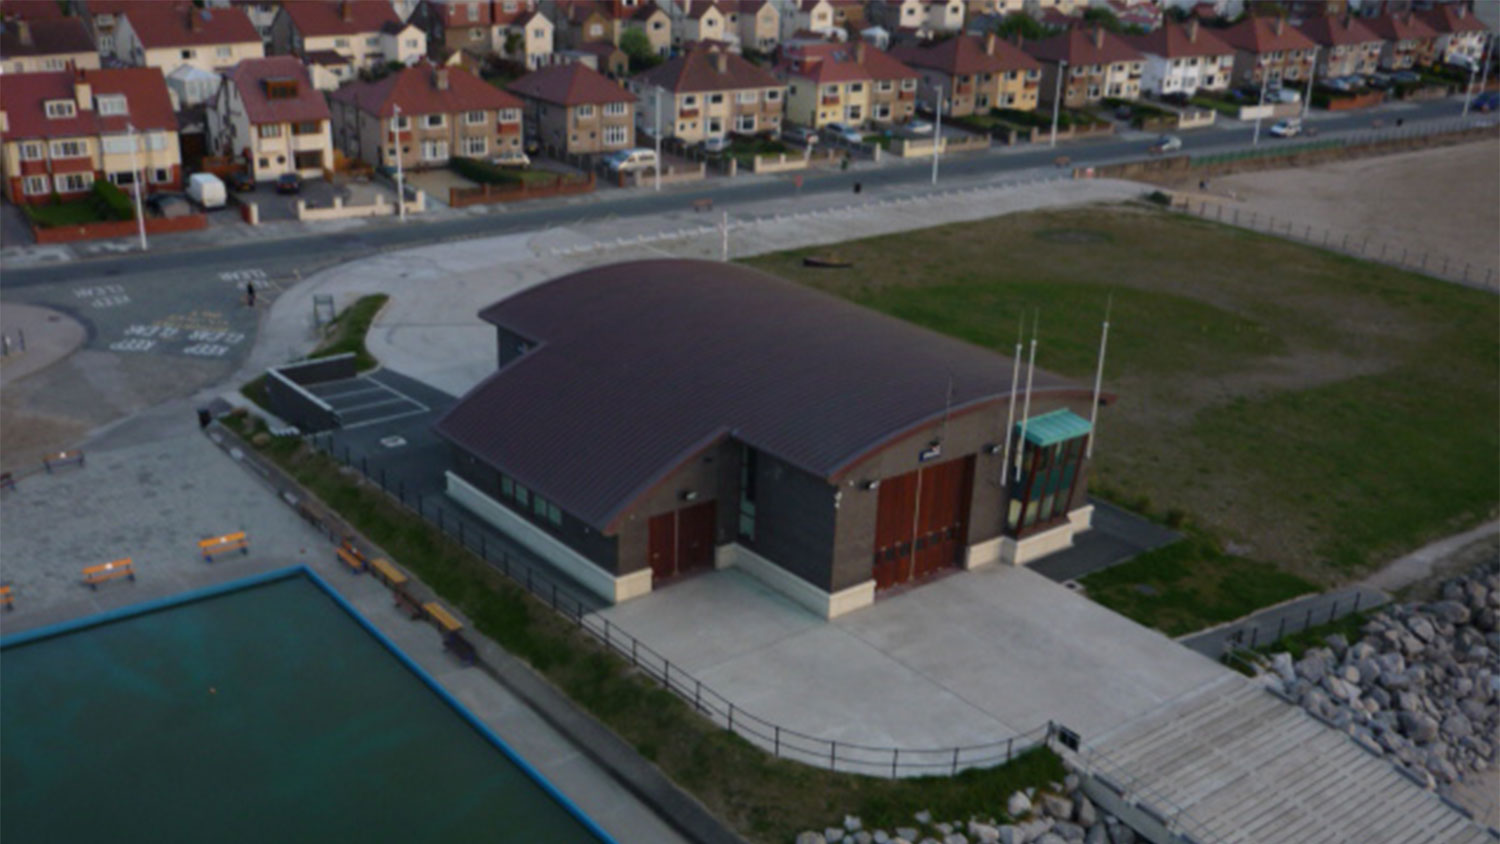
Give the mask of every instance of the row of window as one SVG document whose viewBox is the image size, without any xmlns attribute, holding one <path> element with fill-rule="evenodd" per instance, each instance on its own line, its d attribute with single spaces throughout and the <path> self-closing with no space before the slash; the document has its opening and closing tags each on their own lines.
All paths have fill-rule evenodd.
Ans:
<svg viewBox="0 0 1500 844">
<path fill-rule="evenodd" d="M 735 92 L 735 101 L 740 104 L 754 104 L 760 100 L 760 92 L 753 90 Z M 696 95 L 689 94 L 682 96 L 682 108 L 695 108 L 698 104 L 698 99 Z M 723 104 L 725 95 L 722 93 L 713 93 L 705 96 L 706 102 L 711 105 Z M 764 99 L 768 102 L 778 102 L 781 98 L 779 89 L 770 89 L 764 92 Z"/>
<path fill-rule="evenodd" d="M 233 58 L 233 48 L 228 46 L 217 46 L 214 51 L 215 58 L 220 59 L 228 59 Z M 196 52 L 193 48 L 184 48 L 180 50 L 180 57 L 185 60 L 190 60 L 195 58 Z"/>
<path fill-rule="evenodd" d="M 876 92 L 892 92 L 895 88 L 895 83 L 891 80 L 880 80 L 872 84 Z M 917 80 L 913 78 L 901 79 L 900 90 L 905 91 L 915 91 L 917 87 Z M 823 86 L 823 94 L 830 97 L 839 95 L 840 87 L 837 83 Z M 864 83 L 860 82 L 847 83 L 848 92 L 852 94 L 862 93 L 864 89 Z M 798 91 L 795 85 L 790 85 L 789 90 L 794 96 Z"/>
<path fill-rule="evenodd" d="M 627 114 L 627 103 L 622 102 L 604 103 L 603 110 L 604 116 L 623 116 Z M 581 104 L 574 107 L 574 115 L 579 118 L 589 118 L 594 116 L 595 111 L 593 104 Z"/>
<path fill-rule="evenodd" d="M 627 126 L 608 126 L 603 128 L 603 144 L 611 146 L 618 146 L 626 144 L 629 139 Z M 579 140 L 579 133 L 571 133 L 570 142 L 576 144 Z M 590 131 L 589 138 L 595 137 L 595 133 Z"/>
<path fill-rule="evenodd" d="M 733 123 L 735 132 L 742 133 L 753 133 L 757 131 L 758 123 L 756 115 L 752 114 L 742 114 L 734 116 Z M 706 121 L 705 128 L 710 135 L 717 136 L 723 132 L 723 122 L 721 118 L 711 117 Z M 678 133 L 697 131 L 698 121 L 680 121 L 678 125 Z M 766 119 L 766 125 L 771 128 L 780 123 L 778 115 L 769 115 Z"/>
<path fill-rule="evenodd" d="M 309 135 L 322 134 L 322 123 L 318 121 L 311 121 L 291 124 L 291 135 Z M 283 133 L 283 124 L 276 123 L 258 124 L 257 129 L 258 136 L 263 139 L 276 138 L 281 137 Z"/>
<path fill-rule="evenodd" d="M 24 141 L 19 146 L 20 158 L 24 161 L 38 161 L 48 157 L 49 152 L 52 159 L 84 158 L 90 155 L 89 147 L 86 141 L 81 139 L 55 140 L 48 143 L 40 141 Z M 131 153 L 131 137 L 127 135 L 112 135 L 102 137 L 103 152 L 126 154 Z M 167 149 L 167 137 L 165 132 L 151 132 L 140 135 L 144 142 L 144 148 L 148 151 L 158 151 Z"/>
<path fill-rule="evenodd" d="M 423 140 L 420 145 L 422 161 L 445 161 L 450 157 L 448 141 L 434 140 Z M 461 139 L 460 146 L 465 157 L 482 157 L 488 154 L 488 139 L 484 137 L 469 137 Z M 387 156 L 390 161 L 394 161 L 396 156 L 396 147 L 389 147 Z M 411 148 L 407 146 L 402 146 L 402 154 L 409 153 Z"/>
<path fill-rule="evenodd" d="M 1203 66 L 1212 66 L 1216 64 L 1220 66 L 1227 67 L 1233 64 L 1233 55 L 1222 55 L 1216 63 L 1211 57 L 1201 57 L 1201 62 L 1199 57 L 1179 58 L 1171 60 L 1171 66 L 1174 68 L 1191 67 L 1195 68 L 1200 66 L 1200 62 Z"/>
<path fill-rule="evenodd" d="M 447 124 L 447 115 L 442 113 L 420 115 L 420 127 L 430 129 L 445 128 Z M 463 121 L 465 125 L 485 125 L 487 121 L 487 112 L 482 110 L 472 110 L 464 113 Z M 498 122 L 507 123 L 515 123 L 521 120 L 520 109 L 503 109 L 498 112 Z M 411 115 L 398 115 L 391 118 L 395 131 L 405 131 L 411 129 Z"/>
<path fill-rule="evenodd" d="M 50 176 L 43 174 L 25 176 L 22 180 L 22 190 L 24 194 L 33 196 L 49 194 L 54 189 L 59 193 L 77 193 L 89 190 L 95 181 L 94 173 L 89 171 L 61 173 Z M 165 184 L 171 181 L 171 170 L 166 168 L 156 168 L 148 171 L 148 176 L 151 184 Z M 109 181 L 118 185 L 134 184 L 134 172 L 109 173 Z"/>
<path fill-rule="evenodd" d="M 561 526 L 561 511 L 556 505 L 543 497 L 530 491 L 525 486 L 506 475 L 501 474 L 500 490 L 502 498 L 511 501 L 519 512 L 525 513 L 529 511 L 536 520 L 550 524 L 555 527 Z"/>
<path fill-rule="evenodd" d="M 1106 66 L 1102 65 L 1072 65 L 1071 74 L 1074 78 L 1086 75 L 1100 75 L 1107 71 L 1111 73 L 1122 73 L 1127 71 L 1126 63 L 1117 63 Z M 1134 75 L 1141 75 L 1143 66 L 1141 61 L 1128 65 L 1128 71 Z"/>
</svg>

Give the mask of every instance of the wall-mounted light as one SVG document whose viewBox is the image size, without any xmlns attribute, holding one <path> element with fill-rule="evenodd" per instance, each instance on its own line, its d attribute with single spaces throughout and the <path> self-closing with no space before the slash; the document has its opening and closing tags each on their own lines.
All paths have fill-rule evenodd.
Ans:
<svg viewBox="0 0 1500 844">
<path fill-rule="evenodd" d="M 878 489 L 880 485 L 880 479 L 870 480 L 864 481 L 861 485 L 863 489 L 872 491 Z"/>
<path fill-rule="evenodd" d="M 1000 444 L 990 443 L 983 446 L 982 449 L 983 453 L 987 455 L 994 455 L 999 453 L 1001 449 Z"/>
<path fill-rule="evenodd" d="M 698 492 L 691 490 L 685 490 L 680 493 L 680 498 L 684 501 L 693 501 L 697 500 L 699 496 Z"/>
</svg>

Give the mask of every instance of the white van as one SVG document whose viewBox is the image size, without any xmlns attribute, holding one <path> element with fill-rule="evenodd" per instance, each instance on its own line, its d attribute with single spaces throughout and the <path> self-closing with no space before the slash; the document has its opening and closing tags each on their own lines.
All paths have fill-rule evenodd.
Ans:
<svg viewBox="0 0 1500 844">
<path fill-rule="evenodd" d="M 205 209 L 221 208 L 225 206 L 227 193 L 224 183 L 215 175 L 208 173 L 198 173 L 191 176 L 186 192 L 189 198 L 196 202 Z"/>
<path fill-rule="evenodd" d="M 652 170 L 656 165 L 656 155 L 653 149 L 636 148 L 619 151 L 605 158 L 604 162 L 610 173 L 615 174 Z"/>
</svg>

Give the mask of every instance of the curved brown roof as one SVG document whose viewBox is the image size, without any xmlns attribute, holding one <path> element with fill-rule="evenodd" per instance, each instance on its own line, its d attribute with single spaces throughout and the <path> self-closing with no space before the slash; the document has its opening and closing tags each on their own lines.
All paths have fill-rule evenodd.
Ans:
<svg viewBox="0 0 1500 844">
<path fill-rule="evenodd" d="M 706 445 L 729 436 L 831 481 L 895 437 L 952 413 L 966 412 L 1009 398 L 1012 361 L 984 349 L 779 278 L 733 264 L 692 260 L 649 260 L 593 268 L 558 278 L 486 308 L 479 316 L 531 341 L 534 348 L 474 388 L 436 424 L 436 432 L 491 466 L 508 474 L 605 533 L 641 494 Z M 1056 375 L 1037 371 L 1034 392 L 1081 395 L 1084 389 Z"/>
</svg>

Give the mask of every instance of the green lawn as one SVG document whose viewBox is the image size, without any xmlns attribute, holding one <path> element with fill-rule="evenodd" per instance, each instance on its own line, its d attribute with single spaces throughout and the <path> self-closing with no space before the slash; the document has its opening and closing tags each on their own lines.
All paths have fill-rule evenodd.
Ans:
<svg viewBox="0 0 1500 844">
<path fill-rule="evenodd" d="M 389 298 L 386 294 L 375 294 L 361 297 L 352 305 L 336 316 L 326 329 L 326 337 L 308 357 L 313 358 L 328 357 L 351 352 L 355 354 L 357 371 L 364 371 L 374 368 L 378 363 L 365 347 L 365 337 L 375 316 Z"/>
<path fill-rule="evenodd" d="M 1479 522 L 1497 511 L 1500 443 L 1500 372 L 1500 300 L 1490 295 L 1275 238 L 1131 204 L 1015 215 L 840 245 L 857 262 L 851 269 L 806 268 L 800 259 L 825 247 L 761 256 L 747 263 L 1008 354 L 1020 315 L 1041 308 L 1040 365 L 1087 383 L 1091 378 L 1105 300 L 1113 295 L 1114 308 L 1105 386 L 1120 399 L 1101 413 L 1092 489 L 1159 518 L 1174 510 L 1216 543 L 1322 586 L 1348 580 L 1405 551 Z M 1294 584 L 1271 582 L 1264 594 L 1235 606 L 1223 593 L 1207 600 L 1194 623 L 1165 608 L 1157 626 L 1180 629 L 1282 597 Z M 1188 568 L 1224 567 L 1229 559 L 1196 554 Z M 1234 590 L 1244 585 L 1224 575 L 1212 580 Z M 1146 607 L 1150 602 L 1120 598 L 1112 605 Z"/>
<path fill-rule="evenodd" d="M 91 196 L 89 198 L 55 204 L 25 205 L 21 206 L 26 216 L 38 225 L 45 228 L 70 225 L 75 225 L 112 219 L 100 212 L 97 200 Z"/>
<path fill-rule="evenodd" d="M 1193 105 L 1214 110 L 1233 118 L 1237 118 L 1241 107 L 1240 103 L 1200 94 L 1190 98 L 1189 102 Z"/>
</svg>

